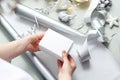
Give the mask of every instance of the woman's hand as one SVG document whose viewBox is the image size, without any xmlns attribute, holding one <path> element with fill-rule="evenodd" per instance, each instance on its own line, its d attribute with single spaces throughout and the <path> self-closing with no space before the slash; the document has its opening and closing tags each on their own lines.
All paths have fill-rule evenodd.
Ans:
<svg viewBox="0 0 120 80">
<path fill-rule="evenodd" d="M 27 47 L 27 50 L 32 52 L 39 51 L 39 43 L 40 41 L 43 37 L 45 33 L 40 33 L 42 34 L 37 34 L 26 37 L 30 40 L 30 42 Z"/>
<path fill-rule="evenodd" d="M 0 44 L 0 58 L 4 59 L 5 60 L 9 61 L 14 58 L 26 52 L 26 51 L 30 51 L 34 52 L 39 50 L 39 43 L 40 41 L 43 37 L 45 33 L 40 33 L 42 34 L 36 34 L 28 36 L 29 37 L 22 38 L 18 40 L 14 41 L 4 44 Z"/>
<path fill-rule="evenodd" d="M 59 70 L 58 76 L 58 80 L 72 80 L 72 75 L 76 67 L 76 65 L 73 59 L 70 55 L 66 55 L 68 54 L 64 51 L 62 53 L 63 62 L 59 60 L 57 61 L 58 67 L 58 72 Z"/>
</svg>

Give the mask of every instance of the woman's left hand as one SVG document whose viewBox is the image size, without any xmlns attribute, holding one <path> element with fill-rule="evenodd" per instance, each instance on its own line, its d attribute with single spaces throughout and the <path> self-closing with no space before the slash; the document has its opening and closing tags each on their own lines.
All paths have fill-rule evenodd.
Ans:
<svg viewBox="0 0 120 80">
<path fill-rule="evenodd" d="M 27 47 L 27 50 L 33 52 L 41 50 L 39 48 L 39 43 L 40 41 L 43 37 L 45 33 L 40 33 L 42 34 L 37 34 L 31 35 L 27 37 L 30 41 L 30 43 Z"/>
</svg>

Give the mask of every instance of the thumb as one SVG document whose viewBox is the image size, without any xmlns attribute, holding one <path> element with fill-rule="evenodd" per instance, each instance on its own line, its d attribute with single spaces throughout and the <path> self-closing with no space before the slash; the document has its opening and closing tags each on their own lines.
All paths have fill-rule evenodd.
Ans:
<svg viewBox="0 0 120 80">
<path fill-rule="evenodd" d="M 44 36 L 45 34 L 45 32 L 40 33 L 42 34 L 38 34 L 38 37 L 40 41 Z"/>
<path fill-rule="evenodd" d="M 68 56 L 66 52 L 64 51 L 62 51 L 62 57 L 64 62 L 68 61 L 67 55 Z"/>
</svg>

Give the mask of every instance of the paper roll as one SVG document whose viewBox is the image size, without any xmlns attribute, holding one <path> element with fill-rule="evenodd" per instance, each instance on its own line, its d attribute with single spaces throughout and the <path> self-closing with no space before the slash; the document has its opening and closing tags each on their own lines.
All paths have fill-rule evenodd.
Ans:
<svg viewBox="0 0 120 80">
<path fill-rule="evenodd" d="M 38 23 L 41 23 L 39 24 L 46 26 L 44 27 L 50 28 L 56 31 L 56 30 L 59 31 L 63 32 L 64 33 L 70 34 L 70 35 L 79 37 L 84 36 L 82 37 L 86 36 L 84 35 L 79 32 L 75 30 L 74 30 L 68 26 L 65 25 L 59 22 L 49 18 L 31 9 L 27 7 L 20 4 L 17 4 L 16 8 L 15 9 L 15 13 L 21 17 L 29 20 L 35 22 L 35 15 L 38 21 Z"/>
</svg>

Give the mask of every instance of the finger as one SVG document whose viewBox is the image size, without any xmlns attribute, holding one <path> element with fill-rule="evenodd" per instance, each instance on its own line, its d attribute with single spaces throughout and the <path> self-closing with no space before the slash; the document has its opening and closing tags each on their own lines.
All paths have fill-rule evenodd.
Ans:
<svg viewBox="0 0 120 80">
<path fill-rule="evenodd" d="M 35 51 L 40 51 L 40 50 L 39 46 L 37 46 Z"/>
<path fill-rule="evenodd" d="M 40 51 L 39 47 L 35 46 L 37 47 L 34 47 L 30 45 L 31 46 L 27 49 L 32 52 Z"/>
<path fill-rule="evenodd" d="M 57 60 L 58 70 L 60 71 L 62 68 L 63 62 L 59 60 Z"/>
<path fill-rule="evenodd" d="M 38 38 L 39 36 L 39 40 L 41 40 L 45 34 L 45 32 L 41 32 L 43 33 L 39 34 Z"/>
<path fill-rule="evenodd" d="M 69 55 L 68 54 L 68 58 L 70 62 L 73 67 L 77 67 L 76 66 L 74 59 Z"/>
<path fill-rule="evenodd" d="M 71 55 L 68 55 L 68 59 L 71 63 L 72 62 L 72 58 Z"/>
<path fill-rule="evenodd" d="M 70 62 L 71 63 L 75 63 L 74 59 L 69 55 L 68 54 L 68 58 Z"/>
<path fill-rule="evenodd" d="M 68 56 L 66 52 L 67 51 L 62 51 L 62 57 L 64 62 L 68 62 L 68 60 L 67 56 Z"/>
</svg>

